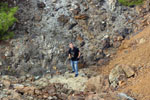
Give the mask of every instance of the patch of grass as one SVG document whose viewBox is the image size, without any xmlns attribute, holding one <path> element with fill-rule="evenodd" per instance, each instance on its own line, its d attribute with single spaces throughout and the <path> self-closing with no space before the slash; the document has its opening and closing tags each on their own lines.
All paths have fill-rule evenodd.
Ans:
<svg viewBox="0 0 150 100">
<path fill-rule="evenodd" d="M 8 4 L 4 3 L 0 3 L 0 40 L 6 40 L 12 38 L 14 35 L 14 33 L 9 31 L 9 29 L 17 20 L 14 16 L 16 13 L 18 9 L 18 7 L 14 7 L 12 8 L 8 7 Z"/>
<path fill-rule="evenodd" d="M 144 0 L 118 0 L 120 4 L 121 3 L 123 5 L 127 6 L 131 6 L 138 5 L 142 4 Z"/>
</svg>

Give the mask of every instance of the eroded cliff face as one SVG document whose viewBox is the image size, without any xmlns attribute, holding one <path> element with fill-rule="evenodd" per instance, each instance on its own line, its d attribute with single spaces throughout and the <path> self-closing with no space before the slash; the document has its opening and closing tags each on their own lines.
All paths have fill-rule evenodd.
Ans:
<svg viewBox="0 0 150 100">
<path fill-rule="evenodd" d="M 80 48 L 81 54 L 80 65 L 86 67 L 90 65 L 95 64 L 101 65 L 106 61 L 101 59 L 106 59 L 111 56 L 111 53 L 114 53 L 116 48 L 120 46 L 121 42 L 128 34 L 132 33 L 135 27 L 134 20 L 138 15 L 136 12 L 134 7 L 125 7 L 118 4 L 117 0 L 12 0 L 12 5 L 19 5 L 19 10 L 17 14 L 18 22 L 12 28 L 17 35 L 11 40 L 9 42 L 8 47 L 2 43 L 0 48 L 1 52 L 0 60 L 1 62 L 2 74 L 13 74 L 11 73 L 22 75 L 29 73 L 34 75 L 38 75 L 47 72 L 53 73 L 55 69 L 59 69 L 60 72 L 64 72 L 66 70 L 66 66 L 65 62 L 67 58 L 68 47 L 69 41 L 73 42 L 76 46 Z M 96 63 L 100 60 L 103 60 L 98 63 Z"/>
</svg>

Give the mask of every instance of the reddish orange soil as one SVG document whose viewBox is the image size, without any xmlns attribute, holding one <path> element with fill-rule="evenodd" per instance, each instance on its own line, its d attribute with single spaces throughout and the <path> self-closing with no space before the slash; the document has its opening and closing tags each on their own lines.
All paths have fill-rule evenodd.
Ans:
<svg viewBox="0 0 150 100">
<path fill-rule="evenodd" d="M 130 37 L 130 39 L 128 40 L 124 40 L 117 53 L 109 63 L 109 64 L 100 68 L 100 73 L 103 74 L 107 75 L 110 73 L 111 69 L 115 67 L 115 66 L 119 64 L 120 65 L 127 65 L 132 67 L 136 70 L 136 74 L 134 78 L 130 78 L 124 85 L 119 87 L 119 91 L 124 92 L 129 94 L 129 93 L 134 96 L 137 100 L 150 100 L 150 26 L 148 26 L 141 32 L 134 36 Z"/>
</svg>

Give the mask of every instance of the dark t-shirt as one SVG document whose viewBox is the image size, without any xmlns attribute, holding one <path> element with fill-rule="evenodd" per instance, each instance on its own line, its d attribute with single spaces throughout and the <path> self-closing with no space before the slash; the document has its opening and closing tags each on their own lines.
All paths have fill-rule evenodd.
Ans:
<svg viewBox="0 0 150 100">
<path fill-rule="evenodd" d="M 76 61 L 79 60 L 78 57 L 79 53 L 79 49 L 75 47 L 72 49 L 70 47 L 69 52 L 70 56 L 71 54 L 71 59 L 72 61 Z"/>
</svg>

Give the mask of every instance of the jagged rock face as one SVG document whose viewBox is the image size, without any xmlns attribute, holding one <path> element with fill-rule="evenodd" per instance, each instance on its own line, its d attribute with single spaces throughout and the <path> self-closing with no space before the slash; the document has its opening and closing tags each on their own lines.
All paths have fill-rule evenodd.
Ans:
<svg viewBox="0 0 150 100">
<path fill-rule="evenodd" d="M 69 42 L 72 41 L 80 49 L 81 53 L 81 58 L 80 62 L 81 62 L 87 65 L 94 64 L 100 59 L 104 58 L 105 55 L 102 50 L 112 46 L 112 48 L 115 44 L 114 36 L 119 36 L 124 37 L 132 31 L 132 23 L 129 23 L 128 20 L 132 20 L 136 14 L 133 7 L 132 9 L 120 6 L 118 4 L 116 0 L 86 0 L 88 1 L 80 0 L 39 0 L 41 1 L 33 0 L 21 0 L 16 2 L 20 9 L 19 10 L 17 15 L 18 19 L 18 22 L 13 30 L 15 31 L 16 37 L 10 41 L 10 47 L 4 47 L 4 52 L 1 51 L 2 66 L 6 66 L 5 71 L 9 65 L 11 70 L 15 70 L 14 74 L 18 74 L 23 75 L 26 73 L 30 73 L 36 75 L 42 74 L 48 71 L 53 72 L 53 66 L 56 66 L 60 71 L 65 72 L 66 68 L 65 62 L 67 57 L 68 47 Z M 5 72 L 4 74 L 9 73 Z"/>
</svg>

